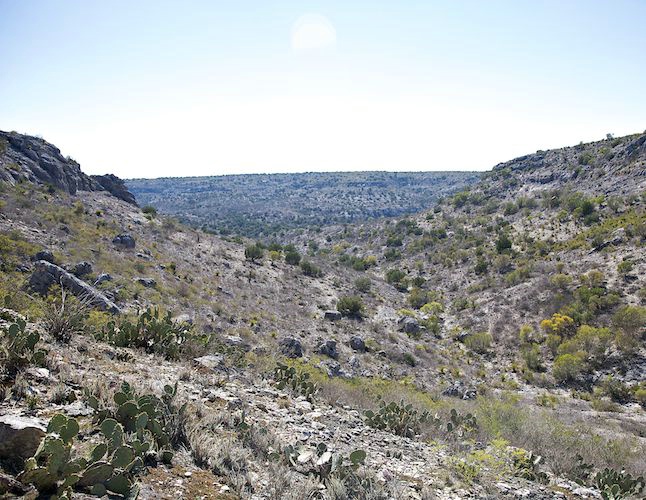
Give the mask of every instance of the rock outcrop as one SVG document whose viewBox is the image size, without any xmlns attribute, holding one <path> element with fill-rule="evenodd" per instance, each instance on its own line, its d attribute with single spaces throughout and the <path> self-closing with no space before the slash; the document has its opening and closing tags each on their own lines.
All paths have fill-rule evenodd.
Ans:
<svg viewBox="0 0 646 500">
<path fill-rule="evenodd" d="M 127 188 L 123 180 L 112 174 L 108 174 L 104 175 L 92 175 L 91 178 L 99 184 L 104 189 L 116 197 L 130 204 L 137 205 L 135 197 Z"/>
<path fill-rule="evenodd" d="M 80 191 L 106 191 L 118 198 L 132 204 L 137 204 L 134 195 L 128 191 L 123 181 L 114 175 L 89 176 L 82 172 L 79 163 L 68 157 L 63 157 L 59 149 L 43 139 L 14 132 L 6 132 L 0 131 L 0 180 L 13 185 L 25 181 L 54 187 L 73 195 Z"/>
<path fill-rule="evenodd" d="M 41 294 L 46 294 L 48 289 L 54 284 L 59 284 L 67 289 L 76 296 L 85 299 L 93 306 L 112 313 L 119 313 L 121 309 L 109 299 L 102 293 L 93 287 L 62 268 L 47 261 L 41 260 L 36 262 L 34 270 L 29 282 L 30 289 Z"/>
</svg>

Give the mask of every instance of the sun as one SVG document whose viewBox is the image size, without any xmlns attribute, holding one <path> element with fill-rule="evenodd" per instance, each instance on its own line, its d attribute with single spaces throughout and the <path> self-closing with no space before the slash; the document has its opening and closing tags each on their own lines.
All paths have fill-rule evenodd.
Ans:
<svg viewBox="0 0 646 500">
<path fill-rule="evenodd" d="M 309 13 L 298 18 L 292 27 L 291 42 L 293 50 L 298 52 L 310 50 L 323 49 L 329 47 L 333 47 L 336 43 L 336 31 L 334 27 L 326 17 L 322 15 L 313 13 Z"/>
</svg>

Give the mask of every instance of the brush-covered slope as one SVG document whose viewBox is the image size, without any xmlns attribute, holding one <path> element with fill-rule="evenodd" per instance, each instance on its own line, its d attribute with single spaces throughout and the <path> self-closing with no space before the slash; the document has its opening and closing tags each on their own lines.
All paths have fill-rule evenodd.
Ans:
<svg viewBox="0 0 646 500">
<path fill-rule="evenodd" d="M 337 172 L 333 173 L 308 173 L 148 179 L 128 179 L 128 186 L 143 205 L 152 205 L 163 213 L 175 216 L 191 224 L 221 234 L 235 234 L 251 237 L 283 236 L 292 230 L 416 213 L 425 208 L 442 196 L 451 193 L 477 181 L 479 174 L 471 172 L 420 172 L 416 173 L 366 172 Z"/>
<path fill-rule="evenodd" d="M 644 284 L 644 136 L 638 135 L 533 155 L 500 165 L 469 190 L 447 197 L 424 213 L 399 220 L 371 222 L 306 231 L 292 247 L 280 241 L 254 242 L 221 238 L 129 204 L 103 191 L 54 189 L 36 182 L 3 183 L 0 213 L 0 297 L 6 308 L 2 314 L 2 416 L 46 422 L 57 412 L 77 418 L 80 434 L 71 440 L 72 455 L 87 454 L 104 440 L 99 421 L 114 417 L 128 427 L 125 382 L 138 392 L 160 396 L 159 416 L 168 442 L 142 431 L 156 453 L 122 474 L 131 492 L 147 498 L 596 498 L 603 481 L 617 481 L 605 467 L 637 476 L 645 468 Z M 119 315 L 82 308 L 68 296 L 63 308 L 58 284 L 66 271 L 117 305 Z M 34 350 L 46 349 L 46 355 L 16 357 L 9 326 L 18 313 L 27 317 L 26 330 L 41 333 Z M 8 460 L 0 446 L 0 488 L 30 489 L 22 460 Z M 45 298 L 33 287 L 45 281 L 43 258 L 61 269 Z M 174 321 L 139 314 L 151 305 L 170 311 Z M 87 495 L 92 490 L 89 477 L 70 488 Z M 170 464 L 164 464 L 162 450 L 175 451 Z M 135 435 L 126 435 L 124 445 L 135 448 Z"/>
</svg>

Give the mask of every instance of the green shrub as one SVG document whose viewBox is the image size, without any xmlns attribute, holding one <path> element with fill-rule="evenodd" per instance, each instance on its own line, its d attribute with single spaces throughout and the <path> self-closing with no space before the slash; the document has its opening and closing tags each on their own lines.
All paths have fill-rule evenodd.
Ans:
<svg viewBox="0 0 646 500">
<path fill-rule="evenodd" d="M 480 354 L 487 353 L 492 343 L 493 339 L 490 333 L 486 332 L 481 332 L 479 333 L 472 334 L 465 338 L 464 342 L 465 346 L 471 350 Z"/>
<path fill-rule="evenodd" d="M 306 276 L 315 277 L 319 277 L 323 275 L 321 269 L 309 261 L 303 260 L 300 264 L 301 269 Z"/>
<path fill-rule="evenodd" d="M 474 267 L 474 272 L 479 275 L 482 275 L 487 273 L 489 265 L 487 261 L 483 258 L 479 257 Z"/>
<path fill-rule="evenodd" d="M 611 343 L 613 336 L 608 328 L 597 328 L 586 325 L 582 325 L 577 330 L 576 334 L 570 339 L 560 344 L 557 350 L 558 354 L 573 354 L 579 352 L 585 353 L 588 360 L 596 365 L 601 364 L 605 358 L 605 354 Z"/>
<path fill-rule="evenodd" d="M 290 250 L 285 252 L 285 261 L 286 263 L 294 266 L 299 265 L 299 264 L 301 260 L 301 255 L 295 250 Z"/>
<path fill-rule="evenodd" d="M 528 368 L 533 371 L 540 371 L 543 369 L 542 358 L 540 348 L 537 344 L 532 344 L 523 347 L 521 351 L 524 360 L 527 367 Z"/>
<path fill-rule="evenodd" d="M 512 249 L 512 241 L 506 233 L 501 233 L 498 238 L 496 242 L 496 249 L 499 254 L 501 254 L 506 251 Z"/>
<path fill-rule="evenodd" d="M 372 282 L 370 278 L 366 277 L 360 277 L 355 280 L 354 285 L 356 290 L 363 293 L 366 293 L 370 291 Z"/>
<path fill-rule="evenodd" d="M 392 268 L 386 271 L 386 281 L 390 284 L 395 284 L 399 283 L 406 277 L 406 273 L 399 269 Z"/>
<path fill-rule="evenodd" d="M 415 309 L 419 309 L 427 303 L 428 299 L 428 293 L 420 288 L 413 288 L 410 293 L 407 299 L 408 304 Z"/>
<path fill-rule="evenodd" d="M 149 205 L 142 207 L 142 212 L 147 215 L 154 217 L 157 215 L 157 209 L 154 207 Z"/>
<path fill-rule="evenodd" d="M 553 366 L 553 374 L 556 380 L 560 382 L 570 382 L 576 380 L 589 369 L 586 360 L 586 354 L 582 352 L 577 352 L 575 353 L 568 353 L 559 355 L 555 360 Z"/>
<path fill-rule="evenodd" d="M 340 298 L 337 304 L 337 309 L 343 316 L 350 317 L 361 318 L 364 313 L 364 306 L 363 302 L 360 297 L 354 296 L 346 296 Z"/>
<path fill-rule="evenodd" d="M 262 247 L 256 243 L 256 244 L 245 246 L 245 258 L 254 262 L 259 259 L 263 257 L 264 251 Z"/>
</svg>

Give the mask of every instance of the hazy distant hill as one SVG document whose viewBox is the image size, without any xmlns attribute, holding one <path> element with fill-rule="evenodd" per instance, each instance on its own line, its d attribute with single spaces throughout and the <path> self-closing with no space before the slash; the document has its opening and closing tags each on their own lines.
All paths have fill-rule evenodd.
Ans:
<svg viewBox="0 0 646 500">
<path fill-rule="evenodd" d="M 253 237 L 275 233 L 280 230 L 365 220 L 371 218 L 395 216 L 414 213 L 426 208 L 439 198 L 476 182 L 480 174 L 472 172 L 430 172 L 408 173 L 373 172 L 317 173 L 246 175 L 208 177 L 141 179 L 128 180 L 127 184 L 141 205 L 153 205 L 161 212 L 178 216 L 181 220 L 225 234 L 234 233 Z"/>
</svg>

